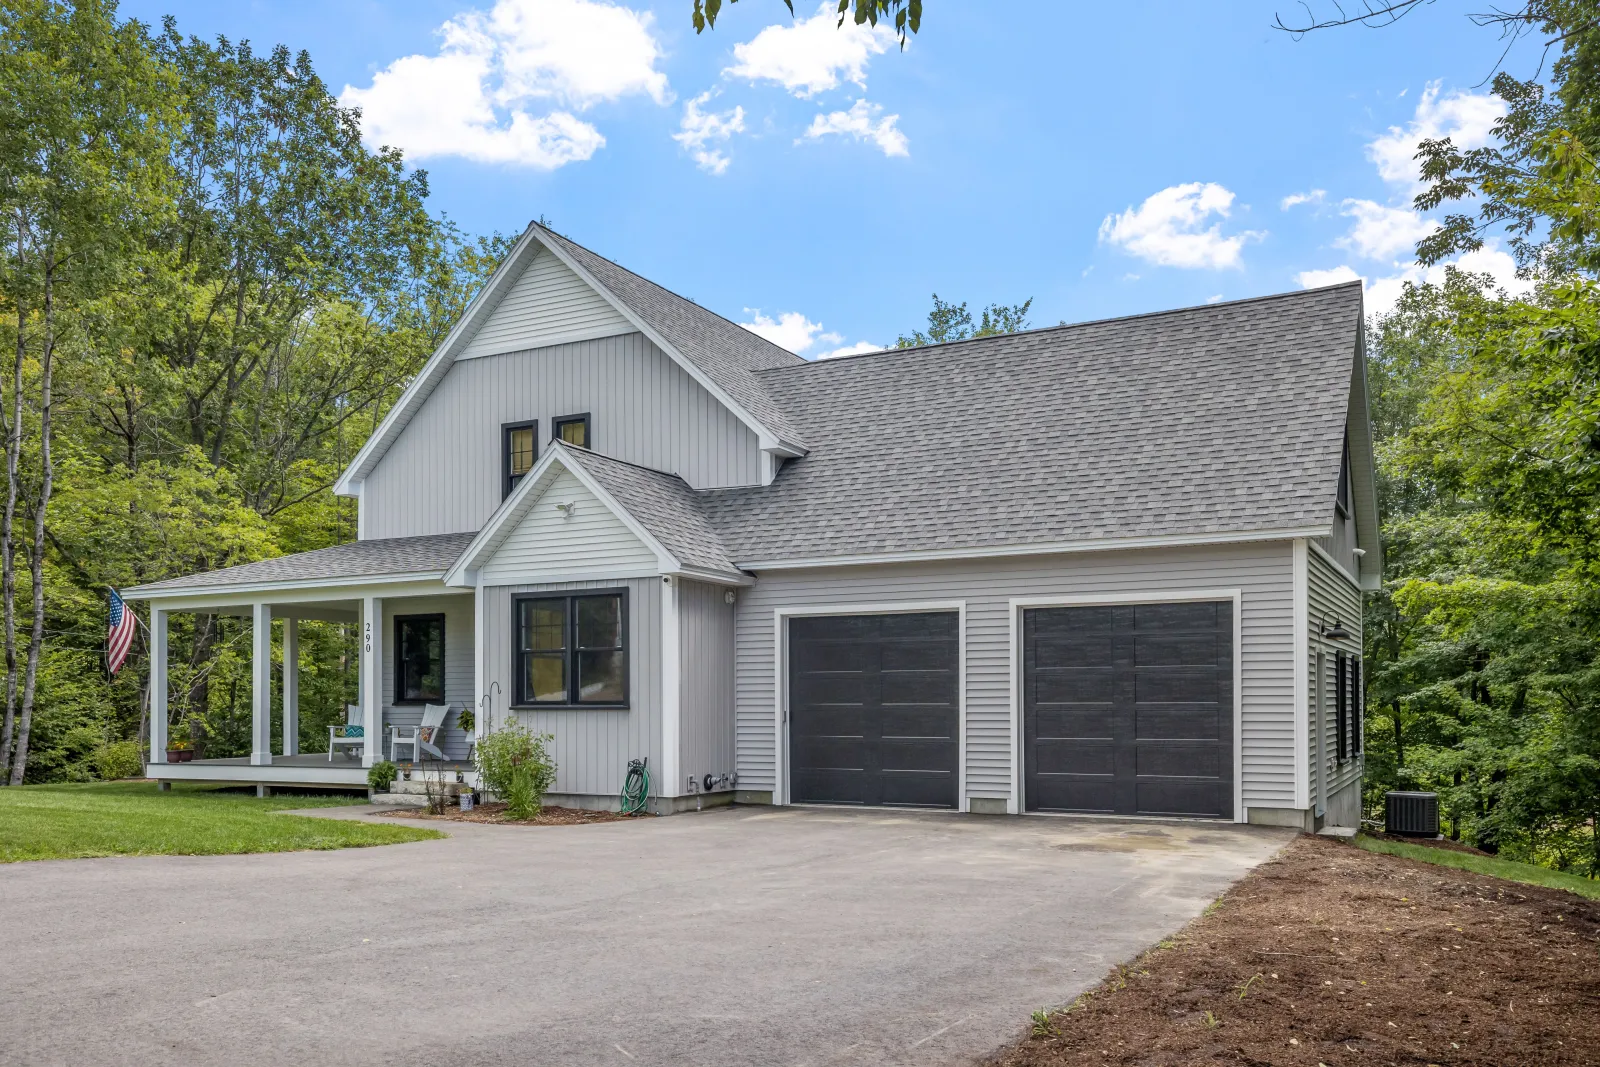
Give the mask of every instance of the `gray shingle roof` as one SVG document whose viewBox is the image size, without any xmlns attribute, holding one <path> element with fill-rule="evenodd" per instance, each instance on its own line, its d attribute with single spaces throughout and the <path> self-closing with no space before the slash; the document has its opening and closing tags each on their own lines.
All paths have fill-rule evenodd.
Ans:
<svg viewBox="0 0 1600 1067">
<path fill-rule="evenodd" d="M 558 234 L 534 223 L 542 240 L 547 240 L 576 262 L 619 301 L 749 412 L 751 416 L 787 441 L 799 444 L 804 438 L 782 407 L 776 402 L 755 372 L 805 364 L 804 360 L 732 322 L 604 258 Z"/>
<path fill-rule="evenodd" d="M 1351 285 L 770 370 L 758 377 L 799 426 L 812 451 L 786 464 L 772 486 L 701 492 L 702 503 L 735 561 L 795 559 L 1162 535 L 1228 533 L 1325 525 L 1331 518 L 1362 308 L 1361 287 Z"/>
<path fill-rule="evenodd" d="M 269 583 L 365 578 L 404 574 L 442 574 L 460 555 L 475 536 L 471 532 L 362 541 L 294 554 L 143 585 L 124 591 L 126 597 L 212 590 Z"/>
<path fill-rule="evenodd" d="M 723 547 L 720 537 L 701 508 L 701 497 L 679 477 L 602 456 L 596 453 L 568 446 L 561 446 L 591 475 L 685 567 L 737 574 L 738 569 Z"/>
</svg>

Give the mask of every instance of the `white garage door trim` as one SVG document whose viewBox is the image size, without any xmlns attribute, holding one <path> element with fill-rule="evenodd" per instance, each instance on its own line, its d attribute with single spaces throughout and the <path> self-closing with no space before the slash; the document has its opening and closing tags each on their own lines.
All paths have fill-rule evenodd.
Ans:
<svg viewBox="0 0 1600 1067">
<path fill-rule="evenodd" d="M 886 614 L 907 614 L 956 611 L 958 620 L 958 812 L 968 812 L 970 808 L 967 792 L 967 667 L 966 600 L 889 602 L 780 607 L 774 610 L 775 654 L 774 770 L 775 774 L 774 805 L 790 804 L 789 739 L 788 735 L 789 703 L 788 674 L 788 619 L 800 616 L 840 616 Z"/>
<path fill-rule="evenodd" d="M 1010 599 L 1009 623 L 1011 754 L 1011 792 L 1007 802 L 1008 814 L 1023 813 L 1023 756 L 1021 619 L 1023 610 L 1034 608 L 1095 606 L 1213 601 L 1231 601 L 1233 605 L 1233 701 L 1234 822 L 1245 823 L 1248 817 L 1242 802 L 1242 663 L 1242 589 L 1223 589 L 1027 597 Z M 965 725 L 963 721 L 963 759 L 965 748 Z M 964 795 L 962 810 L 967 810 Z"/>
</svg>

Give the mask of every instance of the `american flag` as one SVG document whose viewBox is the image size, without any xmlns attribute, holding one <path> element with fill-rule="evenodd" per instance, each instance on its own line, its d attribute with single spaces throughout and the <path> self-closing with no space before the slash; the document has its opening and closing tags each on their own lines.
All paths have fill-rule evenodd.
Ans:
<svg viewBox="0 0 1600 1067">
<path fill-rule="evenodd" d="M 110 593 L 110 605 L 107 653 L 107 664 L 110 673 L 115 674 L 123 664 L 131 647 L 136 628 L 137 621 L 132 611 L 126 605 L 116 590 L 112 589 Z"/>
</svg>

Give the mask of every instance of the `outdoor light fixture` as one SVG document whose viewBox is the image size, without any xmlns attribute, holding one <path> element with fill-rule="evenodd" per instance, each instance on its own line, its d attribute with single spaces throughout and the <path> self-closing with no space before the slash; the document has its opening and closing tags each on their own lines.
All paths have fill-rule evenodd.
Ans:
<svg viewBox="0 0 1600 1067">
<path fill-rule="evenodd" d="M 1320 625 L 1320 633 L 1322 637 L 1332 640 L 1342 640 L 1351 637 L 1350 633 L 1343 628 L 1338 618 L 1335 618 L 1331 627 L 1327 626 L 1325 616 Z"/>
</svg>

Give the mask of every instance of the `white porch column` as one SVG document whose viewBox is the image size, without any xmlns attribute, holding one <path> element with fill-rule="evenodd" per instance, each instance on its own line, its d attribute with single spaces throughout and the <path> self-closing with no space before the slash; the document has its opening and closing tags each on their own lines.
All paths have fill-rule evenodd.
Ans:
<svg viewBox="0 0 1600 1067">
<path fill-rule="evenodd" d="M 298 722 L 298 637 L 297 618 L 285 617 L 283 624 L 282 651 L 282 755 L 287 756 L 297 755 L 299 743 Z"/>
<path fill-rule="evenodd" d="M 168 738 L 168 613 L 163 609 L 151 607 L 148 630 L 150 657 L 149 694 L 149 762 L 153 764 L 165 764 Z"/>
<path fill-rule="evenodd" d="M 271 653 L 272 637 L 270 604 L 258 602 L 252 605 L 252 765 L 270 765 L 272 761 L 270 729 L 271 705 Z"/>
<path fill-rule="evenodd" d="M 484 587 L 480 578 L 474 588 L 474 629 L 473 633 L 474 653 L 474 693 L 477 703 L 473 708 L 474 716 L 474 740 L 481 740 L 489 728 L 488 717 L 493 711 L 492 701 L 485 699 L 488 683 L 485 656 L 485 612 L 486 608 Z"/>
<path fill-rule="evenodd" d="M 363 630 L 360 663 L 360 698 L 362 702 L 364 727 L 363 766 L 369 768 L 383 759 L 383 697 L 382 674 L 383 650 L 382 597 L 363 597 Z"/>
</svg>

